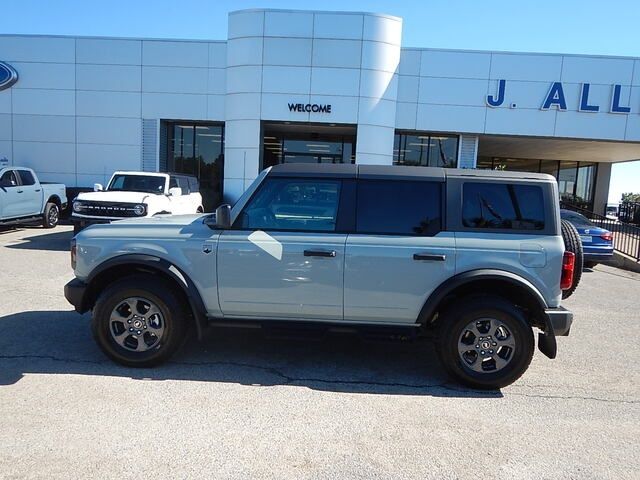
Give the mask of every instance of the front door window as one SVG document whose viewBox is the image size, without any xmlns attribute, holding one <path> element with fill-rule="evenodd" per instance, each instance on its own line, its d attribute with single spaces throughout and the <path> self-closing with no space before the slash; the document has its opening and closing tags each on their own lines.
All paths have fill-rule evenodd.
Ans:
<svg viewBox="0 0 640 480">
<path fill-rule="evenodd" d="M 341 182 L 336 180 L 319 181 L 315 180 L 285 179 L 272 178 L 266 180 L 249 204 L 245 208 L 239 218 L 239 228 L 250 230 L 302 231 L 331 232 L 336 230 L 337 216 Z"/>
</svg>

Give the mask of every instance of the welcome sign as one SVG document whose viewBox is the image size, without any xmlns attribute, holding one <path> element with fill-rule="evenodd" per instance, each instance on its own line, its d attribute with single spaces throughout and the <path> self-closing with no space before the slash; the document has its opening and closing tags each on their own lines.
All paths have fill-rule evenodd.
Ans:
<svg viewBox="0 0 640 480">
<path fill-rule="evenodd" d="M 295 103 L 288 103 L 289 111 L 294 112 L 301 112 L 324 113 L 331 113 L 331 104 L 309 104 Z"/>
</svg>

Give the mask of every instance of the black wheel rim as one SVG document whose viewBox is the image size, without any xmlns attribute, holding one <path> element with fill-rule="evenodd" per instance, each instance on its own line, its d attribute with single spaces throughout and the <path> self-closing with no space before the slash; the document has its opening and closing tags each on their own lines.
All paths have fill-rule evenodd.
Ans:
<svg viewBox="0 0 640 480">
<path fill-rule="evenodd" d="M 109 319 L 109 331 L 114 341 L 123 348 L 130 351 L 141 353 L 155 348 L 161 342 L 166 326 L 164 317 L 158 306 L 151 300 L 140 297 L 129 297 L 117 303 L 112 312 Z"/>
<path fill-rule="evenodd" d="M 515 339 L 510 329 L 502 322 L 493 318 L 481 318 L 469 322 L 460 335 L 458 341 L 458 353 L 463 365 L 477 373 L 494 373 L 503 369 L 512 362 L 516 351 Z"/>
</svg>

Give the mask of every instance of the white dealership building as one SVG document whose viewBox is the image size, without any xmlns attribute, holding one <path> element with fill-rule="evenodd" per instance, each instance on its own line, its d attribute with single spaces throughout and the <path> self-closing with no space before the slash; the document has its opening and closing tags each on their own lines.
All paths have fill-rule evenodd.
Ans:
<svg viewBox="0 0 640 480">
<path fill-rule="evenodd" d="M 115 169 L 177 171 L 198 175 L 209 209 L 222 199 L 235 200 L 264 167 L 284 162 L 387 164 L 540 171 L 556 175 L 563 199 L 602 212 L 606 203 L 612 163 L 640 158 L 640 58 L 433 49 L 401 45 L 402 19 L 385 14 L 275 10 L 248 10 L 229 13 L 227 38 L 208 41 L 7 35 L 0 35 L 0 59 L 5 70 L 17 73 L 17 81 L 0 82 L 0 162 L 34 168 L 43 180 L 64 182 L 69 187 L 82 188 L 105 182 Z"/>
</svg>

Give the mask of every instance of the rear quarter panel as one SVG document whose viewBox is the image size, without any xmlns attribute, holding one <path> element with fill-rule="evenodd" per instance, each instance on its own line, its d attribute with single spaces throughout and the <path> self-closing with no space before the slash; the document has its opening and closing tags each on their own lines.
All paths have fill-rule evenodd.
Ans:
<svg viewBox="0 0 640 480">
<path fill-rule="evenodd" d="M 67 203 L 66 190 L 65 185 L 61 184 L 53 184 L 41 183 L 41 186 L 43 194 L 43 207 L 47 200 L 53 196 L 57 196 L 60 200 L 62 204 Z"/>
<path fill-rule="evenodd" d="M 42 202 L 41 209 L 44 213 L 44 208 L 48 199 L 56 195 L 60 200 L 61 204 L 67 204 L 66 189 L 66 185 L 59 183 L 53 183 L 41 182 L 36 172 L 30 169 L 29 169 L 33 175 L 37 185 L 38 183 L 42 191 Z"/>
<path fill-rule="evenodd" d="M 518 275 L 532 283 L 541 293 L 550 307 L 559 306 L 561 299 L 560 283 L 564 243 L 561 236 L 538 235 L 540 236 L 511 234 L 467 232 L 456 232 L 456 274 L 479 269 L 495 269 L 507 271 Z"/>
</svg>

